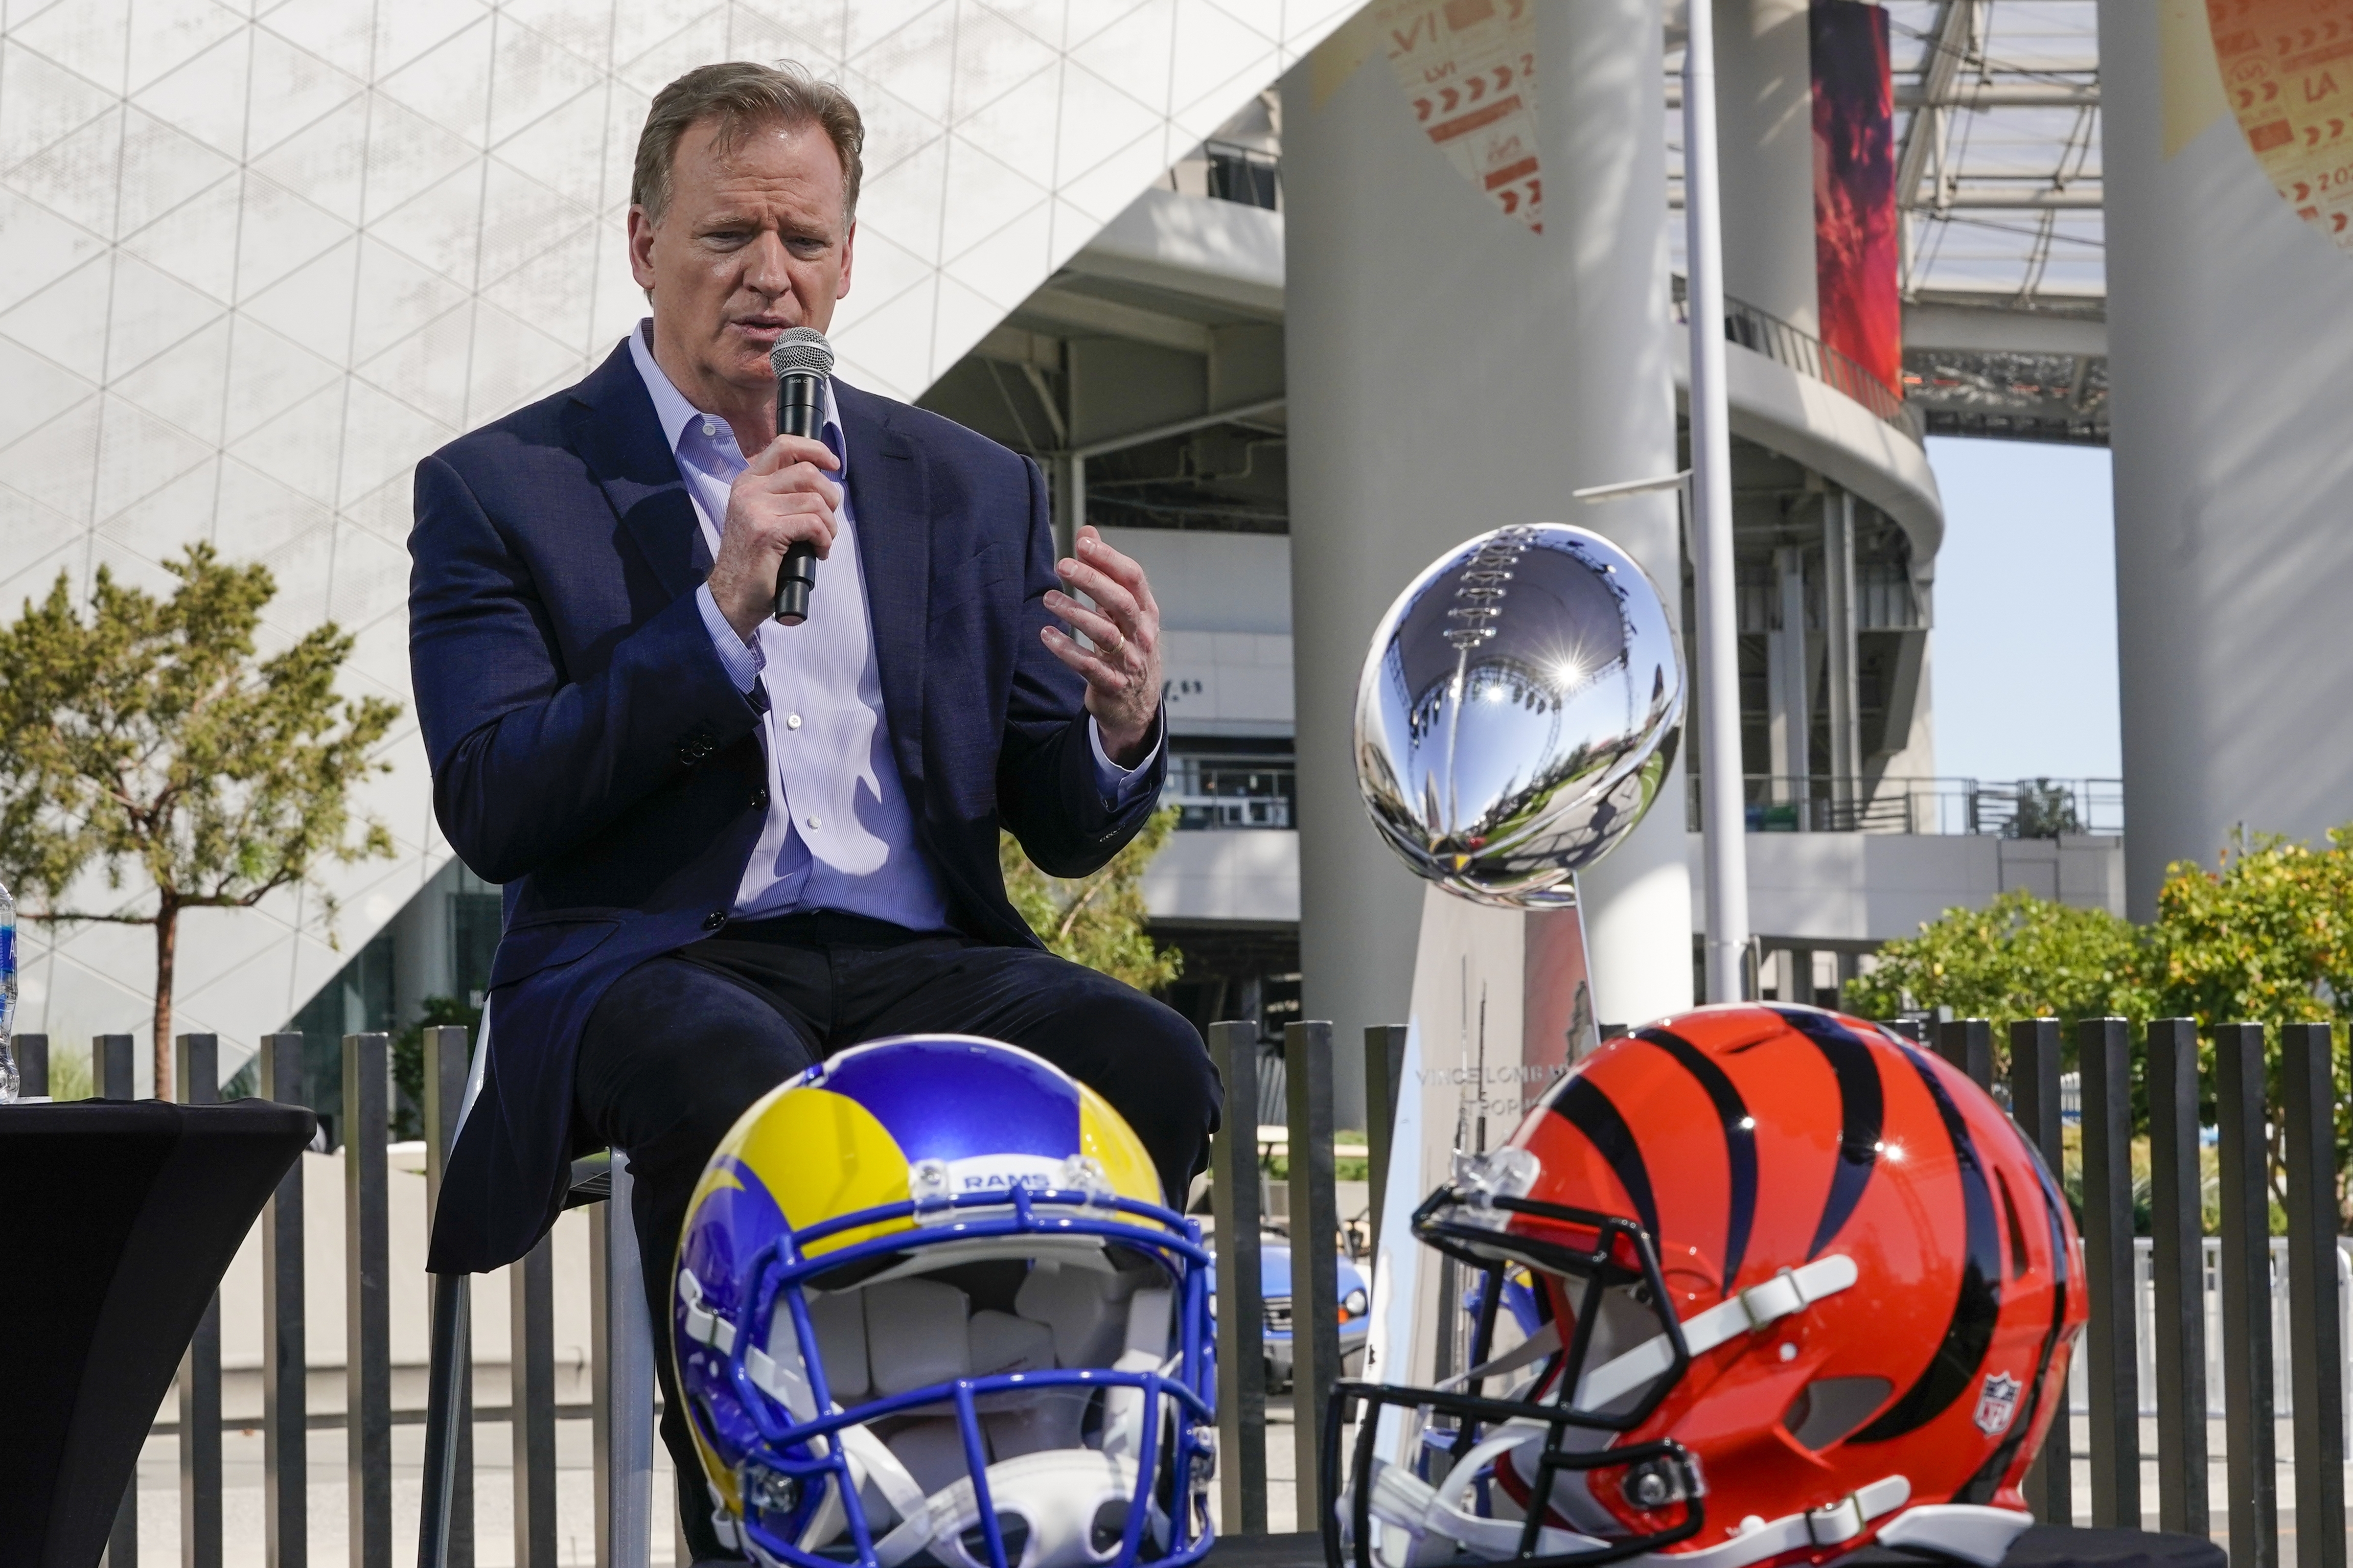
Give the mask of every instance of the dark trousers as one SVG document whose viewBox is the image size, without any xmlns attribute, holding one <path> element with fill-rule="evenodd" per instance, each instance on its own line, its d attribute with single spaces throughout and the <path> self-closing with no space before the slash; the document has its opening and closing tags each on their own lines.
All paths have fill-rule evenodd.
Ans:
<svg viewBox="0 0 2353 1568">
<path fill-rule="evenodd" d="M 726 1556 L 710 1525 L 711 1503 L 669 1355 L 670 1274 L 688 1203 L 708 1157 L 744 1109 L 778 1084 L 835 1051 L 869 1039 L 923 1031 L 975 1034 L 1015 1044 L 1050 1060 L 1103 1095 L 1125 1118 L 1151 1152 L 1172 1206 L 1181 1207 L 1218 1121 L 1222 1093 L 1198 1032 L 1180 1015 L 1115 980 L 1037 950 L 987 945 L 957 935 L 923 935 L 860 917 L 819 912 L 732 924 L 722 934 L 645 963 L 616 982 L 593 1012 L 579 1050 L 575 1104 L 581 1122 L 596 1140 L 626 1152 L 634 1181 L 633 1210 L 656 1336 L 664 1408 L 659 1429 L 678 1471 L 683 1531 L 698 1559 Z"/>
</svg>

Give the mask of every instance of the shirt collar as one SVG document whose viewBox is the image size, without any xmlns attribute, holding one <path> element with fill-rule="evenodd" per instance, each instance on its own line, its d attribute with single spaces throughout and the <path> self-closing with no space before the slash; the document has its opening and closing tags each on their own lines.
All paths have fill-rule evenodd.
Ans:
<svg viewBox="0 0 2353 1568">
<path fill-rule="evenodd" d="M 691 424 L 711 417 L 694 407 L 679 391 L 656 361 L 649 346 L 652 324 L 648 317 L 628 336 L 632 360 L 652 400 L 666 442 L 674 453 Z"/>
<path fill-rule="evenodd" d="M 632 360 L 650 396 L 666 442 L 675 455 L 687 436 L 702 421 L 719 419 L 698 409 L 677 389 L 650 352 L 651 318 L 645 318 L 628 338 Z M 823 437 L 842 465 L 838 475 L 847 475 L 846 442 L 829 376 L 824 384 Z"/>
</svg>

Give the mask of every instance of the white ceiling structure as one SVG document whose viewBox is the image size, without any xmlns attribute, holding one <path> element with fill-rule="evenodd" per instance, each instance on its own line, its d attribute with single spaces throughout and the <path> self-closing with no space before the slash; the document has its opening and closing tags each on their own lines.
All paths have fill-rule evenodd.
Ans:
<svg viewBox="0 0 2353 1568">
<path fill-rule="evenodd" d="M 1899 118 L 1898 187 L 1903 214 L 1902 287 L 1906 304 L 1905 394 L 1929 433 L 2104 444 L 2108 437 L 2096 7 L 2087 0 L 1888 0 L 1891 52 Z"/>
<path fill-rule="evenodd" d="M 1354 9 L 1352 0 L 0 0 L 0 604 L 8 613 L 62 573 L 82 593 L 100 565 L 138 584 L 169 590 L 160 563 L 196 539 L 270 565 L 280 589 L 269 616 L 271 648 L 331 617 L 359 638 L 343 687 L 409 703 L 405 613 L 411 468 L 442 441 L 580 377 L 643 311 L 620 247 L 631 157 L 650 94 L 688 67 L 719 58 L 796 58 L 851 89 L 870 122 L 857 276 L 834 332 L 849 378 L 904 398 L 922 391 L 1157 177 Z M 181 935 L 178 1027 L 221 1034 L 231 1062 L 287 1017 L 446 860 L 412 718 L 383 747 L 390 770 L 364 796 L 396 837 L 398 855 L 328 877 L 343 907 L 336 951 L 316 900 L 279 899 L 252 912 L 194 914 Z M 69 1037 L 142 1028 L 153 963 L 148 932 L 106 926 L 26 933 L 24 1026 Z"/>
<path fill-rule="evenodd" d="M 1905 218 L 1903 284 L 1906 297 L 1989 297 L 2016 306 L 2068 305 L 2105 297 L 2095 5 L 2084 0 L 1888 0 L 1890 42 L 1899 120 L 1898 185 Z"/>
</svg>

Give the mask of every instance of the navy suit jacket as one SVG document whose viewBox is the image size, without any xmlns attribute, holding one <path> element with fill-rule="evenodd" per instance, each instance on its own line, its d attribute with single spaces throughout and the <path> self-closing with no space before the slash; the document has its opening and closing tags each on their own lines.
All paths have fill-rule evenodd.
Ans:
<svg viewBox="0 0 2353 1568">
<path fill-rule="evenodd" d="M 626 343 L 579 384 L 452 442 L 417 467 L 409 636 L 414 684 L 441 829 L 466 865 L 505 889 L 505 928 L 490 978 L 487 1062 L 448 1166 L 428 1260 L 438 1272 L 484 1271 L 524 1255 L 559 1214 L 576 1138 L 572 1123 L 574 1061 L 585 1021 L 608 984 L 635 965 L 706 937 L 725 921 L 765 815 L 766 767 L 757 730 L 765 690 L 748 699 L 728 678 L 694 600 L 709 564 L 695 510 Z M 1078 877 L 1098 868 L 1136 832 L 1154 807 L 1160 771 L 1116 811 L 1101 795 L 1082 710 L 1083 684 L 1041 646 L 1054 554 L 1042 477 L 1034 464 L 950 421 L 835 382 L 891 745 L 918 831 L 960 931 L 990 943 L 1039 945 L 1006 897 L 997 854 L 1000 826 L 1050 874 Z"/>
</svg>

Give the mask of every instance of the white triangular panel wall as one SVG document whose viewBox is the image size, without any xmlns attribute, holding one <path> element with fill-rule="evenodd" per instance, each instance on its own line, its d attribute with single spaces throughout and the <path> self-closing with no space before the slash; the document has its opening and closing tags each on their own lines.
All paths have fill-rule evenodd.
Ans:
<svg viewBox="0 0 2353 1568">
<path fill-rule="evenodd" d="M 271 565 L 281 588 L 270 617 L 279 644 L 330 616 L 359 637 L 344 689 L 409 701 L 405 604 L 410 474 L 417 458 L 455 435 L 580 377 L 642 312 L 620 241 L 634 143 L 651 94 L 687 68 L 719 58 L 796 58 L 851 89 L 871 126 L 857 277 L 833 333 L 849 380 L 903 399 L 918 395 L 1151 182 L 1353 11 L 1356 0 L 0 0 L 0 616 L 63 574 L 82 593 L 99 565 L 154 589 L 170 585 L 158 563 L 195 539 Z M 302 1003 L 446 861 L 413 718 L 403 720 L 365 803 L 392 829 L 399 854 L 335 876 L 337 951 L 317 897 L 190 916 L 181 942 L 176 1028 L 219 1033 L 233 1061 Z M 143 928 L 27 929 L 22 1022 L 66 1048 L 101 1030 L 145 1033 L 153 960 Z"/>
</svg>

